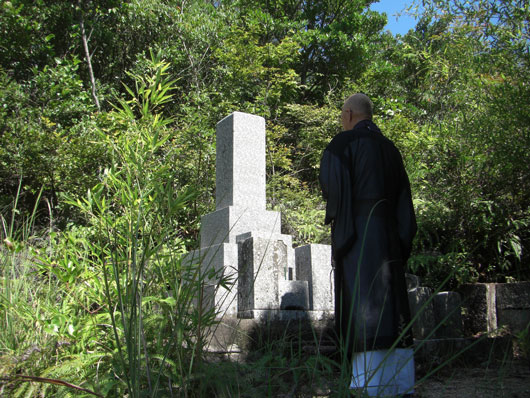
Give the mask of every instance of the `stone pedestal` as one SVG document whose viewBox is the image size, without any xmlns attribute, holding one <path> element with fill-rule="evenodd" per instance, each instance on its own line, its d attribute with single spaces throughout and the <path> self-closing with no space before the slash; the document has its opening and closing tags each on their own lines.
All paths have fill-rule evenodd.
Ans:
<svg viewBox="0 0 530 398">
<path fill-rule="evenodd" d="M 287 280 L 289 273 L 287 257 L 288 248 L 284 241 L 280 240 L 270 240 L 251 236 L 240 241 L 238 245 L 238 267 L 239 271 L 238 290 L 238 303 L 239 311 L 249 311 L 255 309 L 261 310 L 270 309 L 280 309 L 279 280 Z"/>
<path fill-rule="evenodd" d="M 243 234 L 251 231 L 260 232 L 265 236 L 273 234 L 280 234 L 281 224 L 281 217 L 279 212 L 253 209 L 233 206 L 229 206 L 218 210 L 201 217 L 201 230 L 200 235 L 201 247 L 208 247 L 222 243 L 236 243 L 236 237 Z"/>
<path fill-rule="evenodd" d="M 200 280 L 204 280 L 209 297 L 208 303 L 214 306 L 219 315 L 228 314 L 236 315 L 237 311 L 237 298 L 236 291 L 233 287 L 237 280 L 238 276 L 237 270 L 238 266 L 237 245 L 224 243 L 193 251 L 187 254 L 182 261 L 183 265 L 197 264 L 200 268 L 201 275 Z"/>
</svg>

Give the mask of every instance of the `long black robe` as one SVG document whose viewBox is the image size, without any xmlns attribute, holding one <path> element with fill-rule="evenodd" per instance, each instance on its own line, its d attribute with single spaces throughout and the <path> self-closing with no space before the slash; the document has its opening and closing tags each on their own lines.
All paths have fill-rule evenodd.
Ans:
<svg viewBox="0 0 530 398">
<path fill-rule="evenodd" d="M 325 224 L 332 222 L 332 244 L 335 263 L 335 316 L 338 333 L 349 353 L 390 348 L 410 320 L 404 271 L 404 267 L 411 251 L 412 240 L 416 232 L 416 223 L 409 182 L 400 153 L 391 141 L 382 135 L 378 127 L 371 121 L 365 120 L 358 123 L 353 130 L 345 131 L 335 136 L 323 153 L 320 169 L 320 182 L 324 197 L 327 201 Z M 397 347 L 409 347 L 412 343 L 411 334 L 407 333 L 398 343 Z"/>
</svg>

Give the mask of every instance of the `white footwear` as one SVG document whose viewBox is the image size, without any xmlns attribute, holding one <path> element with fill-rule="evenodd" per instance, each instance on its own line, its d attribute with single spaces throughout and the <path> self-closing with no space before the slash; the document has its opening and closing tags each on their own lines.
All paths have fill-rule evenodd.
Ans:
<svg viewBox="0 0 530 398">
<path fill-rule="evenodd" d="M 404 394 L 410 394 L 414 392 L 414 361 L 412 349 L 396 349 L 392 350 L 381 350 L 356 353 L 353 358 L 351 389 L 361 389 L 370 397 L 393 397 L 400 396 Z"/>
</svg>

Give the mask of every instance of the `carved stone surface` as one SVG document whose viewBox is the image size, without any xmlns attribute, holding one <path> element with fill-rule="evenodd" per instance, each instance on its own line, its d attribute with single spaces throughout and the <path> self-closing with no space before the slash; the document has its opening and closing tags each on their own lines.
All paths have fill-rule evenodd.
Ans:
<svg viewBox="0 0 530 398">
<path fill-rule="evenodd" d="M 250 237 L 238 243 L 238 253 L 239 269 L 238 294 L 239 310 L 243 311 L 255 309 L 273 309 L 280 308 L 279 291 L 279 279 L 283 280 L 287 271 L 287 246 L 283 241 L 279 240 L 274 241 L 257 237 Z"/>
</svg>

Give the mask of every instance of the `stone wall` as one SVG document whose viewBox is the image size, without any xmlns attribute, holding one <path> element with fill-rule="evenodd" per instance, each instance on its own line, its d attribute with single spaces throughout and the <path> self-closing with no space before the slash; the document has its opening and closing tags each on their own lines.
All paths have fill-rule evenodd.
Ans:
<svg viewBox="0 0 530 398">
<path fill-rule="evenodd" d="M 530 323 L 530 282 L 520 282 L 518 283 L 506 283 L 474 284 L 464 285 L 460 290 L 463 300 L 463 309 L 464 327 L 466 334 L 471 335 L 487 332 L 490 333 L 497 332 L 502 328 L 512 333 L 517 333 L 526 328 Z"/>
</svg>

